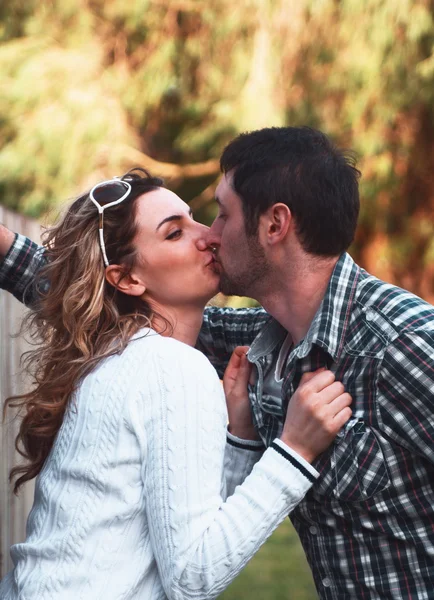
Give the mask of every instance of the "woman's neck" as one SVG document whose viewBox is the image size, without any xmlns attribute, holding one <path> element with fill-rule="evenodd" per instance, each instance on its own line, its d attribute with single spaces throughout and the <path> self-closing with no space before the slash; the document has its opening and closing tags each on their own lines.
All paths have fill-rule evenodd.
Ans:
<svg viewBox="0 0 434 600">
<path fill-rule="evenodd" d="M 152 320 L 152 327 L 161 335 L 171 337 L 190 346 L 195 347 L 203 319 L 203 308 L 194 307 L 188 308 L 183 307 L 155 308 L 155 315 Z"/>
</svg>

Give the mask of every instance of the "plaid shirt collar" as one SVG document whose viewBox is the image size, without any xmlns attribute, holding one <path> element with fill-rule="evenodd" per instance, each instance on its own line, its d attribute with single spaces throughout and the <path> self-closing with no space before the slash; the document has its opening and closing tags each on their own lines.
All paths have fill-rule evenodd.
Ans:
<svg viewBox="0 0 434 600">
<path fill-rule="evenodd" d="M 325 350 L 331 357 L 335 361 L 339 360 L 343 348 L 356 290 L 361 270 L 347 253 L 343 253 L 335 266 L 323 300 L 317 312 L 306 336 L 297 351 L 298 357 L 303 358 L 309 354 L 313 343 Z"/>
<path fill-rule="evenodd" d="M 328 353 L 334 361 L 338 360 L 342 351 L 357 286 L 360 277 L 361 269 L 354 262 L 348 253 L 343 253 L 336 264 L 329 282 L 325 295 L 305 337 L 294 350 L 295 355 L 300 359 L 305 358 L 311 350 L 314 343 Z M 276 347 L 286 338 L 287 331 L 271 316 L 268 322 L 254 341 L 249 352 L 249 357 L 252 362 L 265 355 L 271 354 Z"/>
</svg>

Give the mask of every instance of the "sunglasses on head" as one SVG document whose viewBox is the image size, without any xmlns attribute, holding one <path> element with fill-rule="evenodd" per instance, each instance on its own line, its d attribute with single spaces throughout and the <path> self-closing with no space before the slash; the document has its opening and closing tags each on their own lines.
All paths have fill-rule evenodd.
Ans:
<svg viewBox="0 0 434 600">
<path fill-rule="evenodd" d="M 131 191 L 131 186 L 129 182 L 115 176 L 113 179 L 96 184 L 91 190 L 89 194 L 90 199 L 98 209 L 99 215 L 99 241 L 103 257 L 104 265 L 107 267 L 109 263 L 106 252 L 103 233 L 103 216 L 104 210 L 121 203 L 123 201 L 128 197 Z"/>
</svg>

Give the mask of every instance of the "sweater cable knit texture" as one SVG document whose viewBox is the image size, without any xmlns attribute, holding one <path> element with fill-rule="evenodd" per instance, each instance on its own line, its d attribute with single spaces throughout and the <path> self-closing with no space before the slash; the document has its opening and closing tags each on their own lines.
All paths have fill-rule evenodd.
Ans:
<svg viewBox="0 0 434 600">
<path fill-rule="evenodd" d="M 226 436 L 227 412 L 221 383 L 207 359 L 195 349 L 146 329 L 135 335 L 123 353 L 106 359 L 82 381 L 71 401 L 51 452 L 36 482 L 34 505 L 28 519 L 26 541 L 12 547 L 11 554 L 15 567 L 0 584 L 0 599 L 5 600 L 175 600 L 216 598 L 234 578 L 259 547 L 306 493 L 317 476 L 316 470 L 278 439 L 280 453 L 271 447 L 263 453 L 257 445 Z"/>
</svg>

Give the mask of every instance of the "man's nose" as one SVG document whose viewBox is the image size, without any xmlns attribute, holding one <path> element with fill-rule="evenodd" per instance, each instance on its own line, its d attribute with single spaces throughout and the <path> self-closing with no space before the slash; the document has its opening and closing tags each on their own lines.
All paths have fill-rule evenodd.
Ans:
<svg viewBox="0 0 434 600">
<path fill-rule="evenodd" d="M 198 250 L 203 251 L 208 249 L 209 247 L 208 241 L 209 231 L 209 227 L 202 224 L 198 224 L 199 226 L 197 233 L 196 240 L 196 247 L 197 245 Z"/>
<path fill-rule="evenodd" d="M 220 245 L 221 240 L 220 229 L 221 228 L 217 227 L 216 221 L 214 221 L 209 229 L 205 238 L 207 246 L 208 247 L 219 247 Z"/>
</svg>

